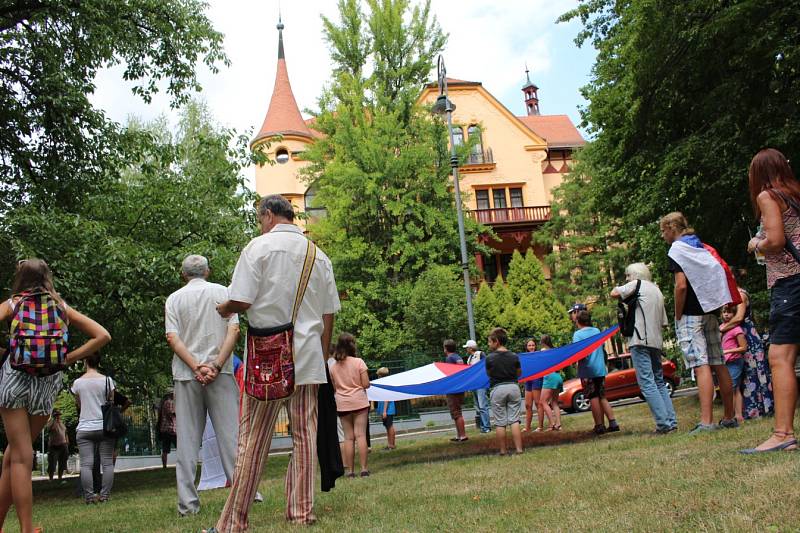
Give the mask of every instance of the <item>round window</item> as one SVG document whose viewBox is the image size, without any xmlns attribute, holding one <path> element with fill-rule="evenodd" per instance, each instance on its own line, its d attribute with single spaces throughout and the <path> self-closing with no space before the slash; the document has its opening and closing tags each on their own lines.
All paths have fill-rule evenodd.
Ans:
<svg viewBox="0 0 800 533">
<path fill-rule="evenodd" d="M 276 161 L 280 164 L 285 164 L 289 159 L 289 151 L 284 148 L 279 148 L 276 152 Z"/>
</svg>

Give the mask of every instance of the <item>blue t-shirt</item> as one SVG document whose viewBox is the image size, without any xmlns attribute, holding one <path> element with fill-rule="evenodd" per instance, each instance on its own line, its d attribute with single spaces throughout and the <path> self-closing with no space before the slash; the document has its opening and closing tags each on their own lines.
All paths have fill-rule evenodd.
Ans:
<svg viewBox="0 0 800 533">
<path fill-rule="evenodd" d="M 457 353 L 451 353 L 446 356 L 446 360 L 445 361 L 446 363 L 457 364 L 464 364 L 464 362 L 460 355 Z"/>
<path fill-rule="evenodd" d="M 383 414 L 383 407 L 384 401 L 376 401 L 376 407 L 375 411 L 381 418 Z M 388 402 L 387 415 L 396 415 L 395 405 L 395 401 Z"/>
<path fill-rule="evenodd" d="M 606 375 L 607 371 L 605 363 L 604 350 L 602 345 L 585 358 L 579 361 L 578 366 L 578 378 L 587 378 L 602 377 Z M 572 341 L 575 343 L 601 333 L 599 329 L 595 327 L 585 327 L 574 332 Z"/>
</svg>

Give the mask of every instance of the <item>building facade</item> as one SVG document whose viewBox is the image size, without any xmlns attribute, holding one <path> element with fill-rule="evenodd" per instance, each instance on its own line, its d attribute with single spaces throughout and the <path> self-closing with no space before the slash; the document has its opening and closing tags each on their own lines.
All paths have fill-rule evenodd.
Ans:
<svg viewBox="0 0 800 533">
<path fill-rule="evenodd" d="M 574 151 L 586 143 L 567 115 L 540 115 L 538 88 L 527 75 L 522 89 L 527 115 L 517 117 L 483 87 L 481 83 L 448 78 L 449 99 L 456 105 L 453 114 L 453 135 L 455 144 L 470 143 L 469 156 L 459 171 L 463 200 L 470 216 L 493 230 L 496 239 L 487 232 L 480 239 L 494 251 L 489 257 L 478 253 L 476 260 L 483 278 L 491 282 L 506 274 L 514 249 L 524 252 L 532 247 L 540 259 L 549 251 L 532 243 L 532 233 L 549 219 L 552 191 L 569 171 Z M 284 53 L 282 31 L 283 25 L 278 23 L 279 49 L 275 84 L 267 113 L 261 128 L 251 144 L 253 149 L 270 142 L 265 154 L 276 163 L 256 169 L 256 190 L 261 195 L 277 193 L 285 195 L 299 212 L 313 208 L 313 193 L 298 174 L 304 164 L 301 154 L 319 135 L 303 120 L 291 89 Z M 419 100 L 424 105 L 432 104 L 438 95 L 437 83 L 424 87 Z"/>
</svg>

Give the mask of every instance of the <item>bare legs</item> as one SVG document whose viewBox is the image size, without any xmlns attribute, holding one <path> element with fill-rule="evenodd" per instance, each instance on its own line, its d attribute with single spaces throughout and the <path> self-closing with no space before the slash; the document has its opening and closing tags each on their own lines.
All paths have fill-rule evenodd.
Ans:
<svg viewBox="0 0 800 533">
<path fill-rule="evenodd" d="M 393 425 L 387 429 L 387 447 L 390 449 L 394 449 L 396 446 L 396 431 Z"/>
<path fill-rule="evenodd" d="M 551 429 L 561 429 L 561 420 L 560 409 L 555 400 L 556 396 L 556 391 L 552 389 L 542 389 L 541 394 L 538 411 L 542 412 L 542 418 L 546 415 L 549 421 Z"/>
<path fill-rule="evenodd" d="M 366 438 L 366 427 L 368 416 L 368 410 L 364 409 L 359 411 L 347 413 L 346 415 L 340 416 L 344 433 L 345 439 L 342 444 L 343 450 L 343 461 L 345 469 L 349 473 L 354 473 L 355 453 L 355 449 L 356 443 L 358 447 L 360 466 L 362 472 L 367 471 L 367 462 L 368 452 Z"/>
<path fill-rule="evenodd" d="M 796 377 L 794 371 L 794 367 L 799 345 L 789 344 L 778 345 L 772 344 L 769 350 L 769 360 L 772 377 L 773 390 L 775 405 L 774 427 L 775 431 L 772 436 L 755 449 L 760 450 L 775 447 L 783 442 L 794 438 L 793 422 L 798 393 Z"/>
<path fill-rule="evenodd" d="M 2 476 L 0 476 L 0 527 L 4 523 L 11 504 L 15 506 L 22 533 L 33 533 L 32 516 L 32 508 L 33 504 L 31 474 L 33 459 L 32 441 L 42 429 L 47 422 L 48 416 L 31 416 L 23 409 L 0 409 L 9 444 L 5 451 L 3 462 Z"/>
<path fill-rule="evenodd" d="M 542 391 L 538 389 L 533 389 L 535 390 L 525 392 L 525 404 L 526 416 L 525 431 L 530 431 L 532 422 L 534 405 L 536 407 L 538 422 L 538 428 L 543 430 L 544 418 L 544 412 L 538 408 L 540 401 Z"/>
<path fill-rule="evenodd" d="M 512 440 L 517 453 L 523 453 L 521 429 L 519 422 L 511 423 L 511 430 Z M 502 455 L 505 455 L 507 451 L 506 436 L 506 427 L 498 426 L 496 428 L 496 434 L 500 451 L 498 452 Z"/>
<path fill-rule="evenodd" d="M 731 419 L 735 416 L 734 408 L 733 387 L 729 372 L 725 365 L 714 365 L 713 367 L 706 365 L 694 368 L 697 385 L 701 411 L 701 418 L 700 422 L 705 425 L 714 425 L 713 409 L 714 387 L 712 375 L 712 369 L 716 373 L 719 384 L 721 398 L 723 402 L 724 410 L 724 418 Z"/>
<path fill-rule="evenodd" d="M 463 416 L 459 415 L 459 417 L 454 420 L 457 432 L 457 437 L 460 441 L 466 439 L 466 435 L 465 424 Z"/>
</svg>

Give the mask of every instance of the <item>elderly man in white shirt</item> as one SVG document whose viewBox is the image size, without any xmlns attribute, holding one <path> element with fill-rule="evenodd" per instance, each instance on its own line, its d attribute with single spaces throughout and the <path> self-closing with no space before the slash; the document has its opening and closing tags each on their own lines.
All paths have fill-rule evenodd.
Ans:
<svg viewBox="0 0 800 533">
<path fill-rule="evenodd" d="M 633 263 L 626 268 L 626 284 L 615 288 L 611 293 L 612 297 L 625 300 L 635 295 L 638 286 L 634 319 L 634 331 L 632 337 L 627 339 L 639 386 L 655 420 L 657 434 L 667 434 L 677 429 L 677 421 L 671 398 L 663 377 L 662 356 L 663 339 L 661 330 L 668 325 L 663 296 L 659 288 L 651 281 L 652 277 L 648 267 L 642 263 Z"/>
<path fill-rule="evenodd" d="M 288 398 L 266 402 L 244 395 L 239 434 L 239 449 L 232 489 L 216 526 L 208 532 L 244 532 L 248 526 L 248 513 L 261 476 L 279 411 L 286 405 L 292 430 L 293 450 L 285 479 L 286 503 L 285 519 L 292 523 L 311 524 L 316 521 L 313 511 L 317 425 L 317 397 L 319 385 L 327 382 L 325 364 L 333 330 L 334 315 L 340 308 L 331 262 L 322 251 L 317 250 L 310 277 L 294 325 L 294 354 L 295 390 Z M 246 311 L 250 328 L 272 328 L 291 322 L 292 310 L 306 255 L 308 241 L 300 228 L 293 224 L 294 214 L 291 204 L 280 195 L 271 195 L 260 200 L 259 211 L 262 235 L 252 240 L 243 251 L 236 266 L 229 290 L 229 300 L 216 307 L 221 316 Z"/>
<path fill-rule="evenodd" d="M 178 494 L 178 512 L 182 516 L 199 512 L 199 497 L 195 485 L 196 470 L 206 419 L 208 414 L 217 433 L 221 462 L 227 478 L 232 480 L 236 460 L 238 425 L 238 387 L 233 375 L 231 354 L 239 335 L 238 316 L 223 319 L 216 311 L 216 304 L 227 299 L 227 287 L 207 281 L 209 271 L 207 258 L 197 255 L 190 255 L 185 258 L 182 265 L 182 275 L 187 282 L 185 286 L 168 296 L 165 307 L 165 319 L 167 340 L 174 353 L 172 364 L 176 415 L 177 457 L 176 473 Z"/>
</svg>

